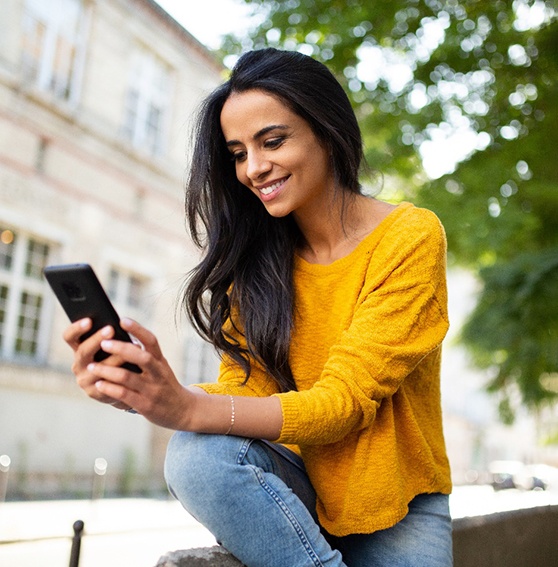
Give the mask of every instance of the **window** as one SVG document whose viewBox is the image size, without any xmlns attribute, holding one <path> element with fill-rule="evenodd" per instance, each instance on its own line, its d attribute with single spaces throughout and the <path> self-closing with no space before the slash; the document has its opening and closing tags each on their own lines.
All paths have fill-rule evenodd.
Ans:
<svg viewBox="0 0 558 567">
<path fill-rule="evenodd" d="M 22 233 L 0 226 L 0 358 L 36 360 L 42 358 L 41 346 L 45 345 L 41 338 L 42 323 L 44 319 L 44 307 L 45 283 L 43 279 L 42 272 L 48 261 L 50 249 L 49 244 Z"/>
<path fill-rule="evenodd" d="M 129 316 L 137 319 L 145 324 L 150 316 L 149 309 L 147 303 L 147 292 L 149 285 L 148 279 L 129 271 L 114 267 L 110 269 L 107 285 L 107 293 L 117 308 L 121 316 Z"/>
<path fill-rule="evenodd" d="M 124 136 L 137 148 L 142 149 L 152 155 L 162 155 L 164 148 L 164 137 L 166 121 L 169 107 L 170 77 L 170 68 L 153 54 L 147 52 L 137 53 L 132 65 L 129 89 L 126 96 L 123 129 Z"/>
<path fill-rule="evenodd" d="M 40 0 L 26 0 L 23 27 L 22 63 L 24 80 L 47 92 L 51 92 L 57 98 L 63 100 L 72 100 L 76 85 L 77 75 L 83 51 L 83 39 L 84 21 L 81 0 L 51 0 L 47 2 Z"/>
<path fill-rule="evenodd" d="M 204 340 L 196 334 L 192 334 L 186 338 L 184 351 L 185 355 L 184 362 L 184 384 L 191 384 L 216 381 L 218 374 L 220 360 L 213 346 Z"/>
</svg>

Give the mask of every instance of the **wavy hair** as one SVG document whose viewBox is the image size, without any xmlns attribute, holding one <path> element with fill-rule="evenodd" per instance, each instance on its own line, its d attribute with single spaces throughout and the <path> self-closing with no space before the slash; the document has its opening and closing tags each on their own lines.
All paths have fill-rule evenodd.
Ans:
<svg viewBox="0 0 558 567">
<path fill-rule="evenodd" d="M 220 124 L 221 109 L 231 93 L 260 90 L 277 97 L 292 111 L 303 118 L 329 153 L 337 188 L 355 194 L 360 192 L 358 177 L 362 156 L 362 141 L 359 126 L 346 93 L 325 65 L 300 53 L 267 48 L 246 53 L 238 60 L 228 80 L 209 95 L 201 105 L 194 128 L 194 148 L 186 188 L 185 207 L 187 224 L 194 243 L 203 251 L 203 260 L 189 273 L 182 301 L 188 315 L 198 333 L 213 344 L 220 353 L 228 355 L 241 366 L 248 381 L 251 371 L 251 359 L 260 363 L 283 392 L 296 389 L 289 361 L 289 351 L 294 314 L 293 264 L 296 249 L 303 238 L 291 214 L 277 219 L 268 214 L 260 200 L 237 180 L 234 163 L 227 148 Z M 237 337 L 243 335 L 246 346 Z"/>
</svg>

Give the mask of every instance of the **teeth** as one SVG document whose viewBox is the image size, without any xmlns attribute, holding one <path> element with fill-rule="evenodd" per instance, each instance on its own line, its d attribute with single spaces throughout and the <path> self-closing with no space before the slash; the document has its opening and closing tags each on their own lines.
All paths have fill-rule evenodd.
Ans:
<svg viewBox="0 0 558 567">
<path fill-rule="evenodd" d="M 272 185 L 260 190 L 261 194 L 268 195 L 278 188 L 280 186 L 281 186 L 284 181 L 283 179 L 282 181 L 275 183 Z"/>
</svg>

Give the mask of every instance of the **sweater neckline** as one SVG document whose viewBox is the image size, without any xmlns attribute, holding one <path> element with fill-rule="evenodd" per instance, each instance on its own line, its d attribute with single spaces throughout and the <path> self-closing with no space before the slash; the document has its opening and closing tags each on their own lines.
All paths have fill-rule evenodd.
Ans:
<svg viewBox="0 0 558 567">
<path fill-rule="evenodd" d="M 309 262 L 297 254 L 295 256 L 295 269 L 310 273 L 317 273 L 322 274 L 329 273 L 333 273 L 344 269 L 354 261 L 354 259 L 362 254 L 363 249 L 370 249 L 375 241 L 379 241 L 387 231 L 397 220 L 403 213 L 414 205 L 409 202 L 402 202 L 387 215 L 369 234 L 364 237 L 350 253 L 343 257 L 336 260 L 329 264 L 321 264 Z"/>
</svg>

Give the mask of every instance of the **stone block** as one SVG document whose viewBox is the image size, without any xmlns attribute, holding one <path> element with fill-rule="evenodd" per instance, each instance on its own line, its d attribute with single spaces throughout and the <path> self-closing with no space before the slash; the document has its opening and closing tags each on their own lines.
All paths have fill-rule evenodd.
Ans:
<svg viewBox="0 0 558 567">
<path fill-rule="evenodd" d="M 197 548 L 170 552 L 161 557 L 155 567 L 243 567 L 243 564 L 221 546 L 214 546 L 209 548 Z"/>
</svg>

